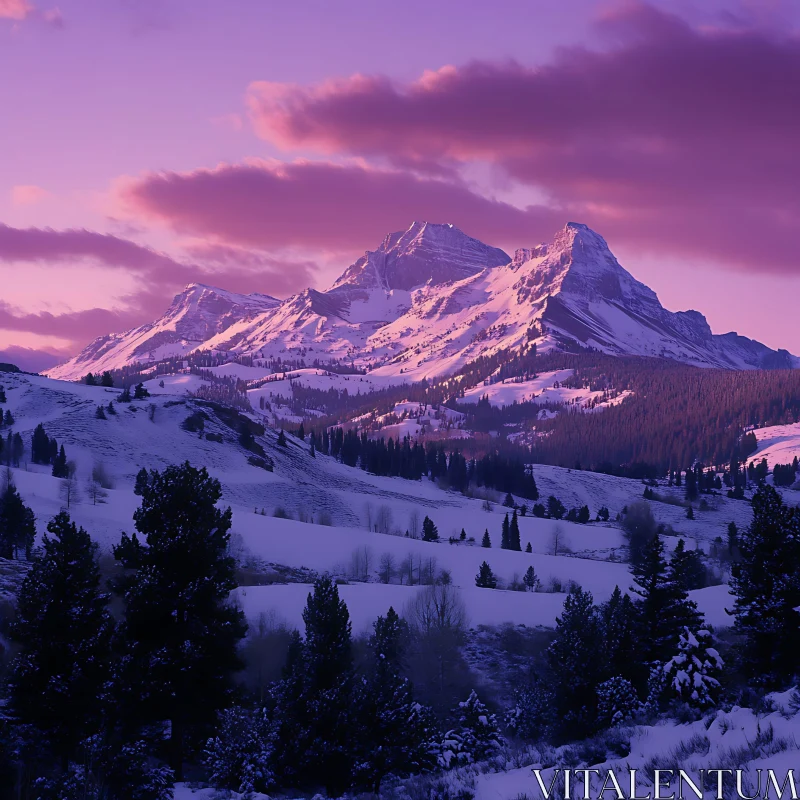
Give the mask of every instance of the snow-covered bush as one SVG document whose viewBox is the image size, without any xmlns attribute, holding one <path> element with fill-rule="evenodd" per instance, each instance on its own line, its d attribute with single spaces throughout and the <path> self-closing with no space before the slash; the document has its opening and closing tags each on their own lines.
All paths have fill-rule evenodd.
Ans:
<svg viewBox="0 0 800 800">
<path fill-rule="evenodd" d="M 609 727 L 623 723 L 633 718 L 640 710 L 641 704 L 634 688 L 630 681 L 620 676 L 616 676 L 600 684 L 597 688 L 598 706 L 598 720 L 600 724 Z"/>
<path fill-rule="evenodd" d="M 499 753 L 503 745 L 503 739 L 498 726 L 495 714 L 491 713 L 478 697 L 477 693 L 473 690 L 466 701 L 459 703 L 458 709 L 459 717 L 459 725 L 445 734 L 439 758 L 440 765 L 446 768 L 485 760 Z"/>
<path fill-rule="evenodd" d="M 552 691 L 542 683 L 537 682 L 532 686 L 523 688 L 515 692 L 513 706 L 507 713 L 505 717 L 505 724 L 513 734 L 521 738 L 536 740 L 542 738 L 548 730 L 552 720 Z"/>
<path fill-rule="evenodd" d="M 721 689 L 719 679 L 723 665 L 723 661 L 717 650 L 712 645 L 712 634 L 707 630 L 702 629 L 694 632 L 686 627 L 680 637 L 677 654 L 664 665 L 663 670 L 666 678 L 667 692 L 673 697 L 694 707 L 701 708 L 715 705 Z"/>
<path fill-rule="evenodd" d="M 220 713 L 217 734 L 207 742 L 203 760 L 209 770 L 209 782 L 217 788 L 234 790 L 244 794 L 256 791 L 264 792 L 273 782 L 272 760 L 273 754 L 273 727 L 265 710 L 250 710 L 239 707 L 233 707 Z"/>
</svg>

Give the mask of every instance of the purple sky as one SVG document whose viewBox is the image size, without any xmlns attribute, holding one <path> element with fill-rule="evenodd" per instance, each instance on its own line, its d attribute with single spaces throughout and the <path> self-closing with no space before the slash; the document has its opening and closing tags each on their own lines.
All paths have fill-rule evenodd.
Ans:
<svg viewBox="0 0 800 800">
<path fill-rule="evenodd" d="M 354 0 L 283 3 L 261 0 L 0 0 L 0 242 L 0 357 L 39 367 L 105 332 L 128 328 L 161 314 L 174 293 L 195 279 L 239 291 L 261 291 L 284 297 L 311 284 L 323 288 L 358 255 L 415 218 L 454 223 L 470 234 L 510 251 L 548 239 L 568 220 L 585 221 L 604 235 L 624 266 L 653 288 L 668 309 L 701 309 L 716 332 L 737 331 L 800 354 L 800 330 L 795 322 L 800 275 L 796 244 L 800 207 L 800 7 L 794 2 L 596 2 L 592 0 L 495 0 L 485 3 Z"/>
</svg>

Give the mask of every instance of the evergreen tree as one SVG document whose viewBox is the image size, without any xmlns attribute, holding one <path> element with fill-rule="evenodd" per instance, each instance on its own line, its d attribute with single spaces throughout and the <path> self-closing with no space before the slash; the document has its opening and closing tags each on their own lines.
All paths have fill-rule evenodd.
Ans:
<svg viewBox="0 0 800 800">
<path fill-rule="evenodd" d="M 738 552 L 739 545 L 738 530 L 736 525 L 733 521 L 728 524 L 727 530 L 728 548 L 732 557 L 735 557 Z"/>
<path fill-rule="evenodd" d="M 477 587 L 493 589 L 497 587 L 497 580 L 488 563 L 485 560 L 480 566 L 478 575 L 476 577 L 475 583 Z"/>
<path fill-rule="evenodd" d="M 601 641 L 600 621 L 590 593 L 578 588 L 567 595 L 561 616 L 557 618 L 555 639 L 548 648 L 547 655 L 554 694 L 554 710 L 559 733 L 563 738 L 573 738 L 586 735 L 594 726 L 597 710 L 597 687 L 602 679 L 602 663 L 598 656 L 598 651 Z"/>
<path fill-rule="evenodd" d="M 305 628 L 306 714 L 308 751 L 304 754 L 305 772 L 310 780 L 323 784 L 330 794 L 341 792 L 351 784 L 353 771 L 353 758 L 352 745 L 354 722 L 351 705 L 353 692 L 351 624 L 347 606 L 339 596 L 338 587 L 326 576 L 316 582 L 303 613 Z"/>
<path fill-rule="evenodd" d="M 556 519 L 562 519 L 566 511 L 566 509 L 562 502 L 557 498 L 552 495 L 548 497 L 547 504 L 547 512 L 549 517 Z"/>
<path fill-rule="evenodd" d="M 15 420 L 10 410 L 6 408 L 3 418 L 3 425 L 7 427 L 13 426 Z"/>
<path fill-rule="evenodd" d="M 103 420 L 107 419 L 105 411 L 103 406 L 97 406 L 95 413 L 95 418 Z"/>
<path fill-rule="evenodd" d="M 287 441 L 283 429 L 281 429 L 278 435 L 277 444 L 282 447 L 287 447 Z"/>
<path fill-rule="evenodd" d="M 621 724 L 633 718 L 639 711 L 642 705 L 631 682 L 620 676 L 615 676 L 600 684 L 597 688 L 597 709 L 598 723 L 604 727 L 610 727 Z"/>
<path fill-rule="evenodd" d="M 501 549 L 510 549 L 510 523 L 509 518 L 506 512 L 502 525 L 501 542 Z"/>
<path fill-rule="evenodd" d="M 637 604 L 640 633 L 639 657 L 644 663 L 663 662 L 669 658 L 677 645 L 679 636 L 684 627 L 699 628 L 700 620 L 696 604 L 688 599 L 687 591 L 669 568 L 665 559 L 663 542 L 657 533 L 643 548 L 641 563 L 632 566 L 635 583 L 633 590 L 639 597 Z"/>
<path fill-rule="evenodd" d="M 214 788 L 225 790 L 232 790 L 246 796 L 254 792 L 265 792 L 271 789 L 275 778 L 272 767 L 274 740 L 274 727 L 265 709 L 252 710 L 237 706 L 220 711 L 216 734 L 206 742 L 203 761 L 209 772 L 209 781 Z"/>
<path fill-rule="evenodd" d="M 686 514 L 686 518 L 689 520 L 694 520 L 695 518 L 693 509 L 692 505 L 687 508 Z"/>
<path fill-rule="evenodd" d="M 150 479 L 147 471 L 143 466 L 139 471 L 136 476 L 134 490 L 134 494 L 138 496 L 142 496 L 146 490 Z"/>
<path fill-rule="evenodd" d="M 11 702 L 16 718 L 29 729 L 39 747 L 46 742 L 65 768 L 74 755 L 81 740 L 98 729 L 105 686 L 110 674 L 111 618 L 106 609 L 107 597 L 100 592 L 100 575 L 96 560 L 97 547 L 83 528 L 77 528 L 66 512 L 60 512 L 47 526 L 49 534 L 44 536 L 42 553 L 36 558 L 21 588 L 13 637 L 21 645 L 21 652 L 14 664 L 11 685 Z"/>
<path fill-rule="evenodd" d="M 246 629 L 243 613 L 227 603 L 228 595 L 236 585 L 234 574 L 235 562 L 228 552 L 232 511 L 216 509 L 222 486 L 205 471 L 186 464 L 151 473 L 133 521 L 145 544 L 124 537 L 114 552 L 123 565 L 137 571 L 125 588 L 125 616 L 122 628 L 125 651 L 119 682 L 123 690 L 122 700 L 129 718 L 145 723 L 169 721 L 171 730 L 171 760 L 177 779 L 181 779 L 186 736 L 213 720 L 215 713 L 228 702 L 232 673 L 240 666 L 236 648 Z"/>
<path fill-rule="evenodd" d="M 481 546 L 485 548 L 491 548 L 491 541 L 488 529 L 486 529 L 482 538 Z"/>
<path fill-rule="evenodd" d="M 89 372 L 84 378 L 84 383 L 88 386 L 97 386 L 97 381 L 93 373 Z"/>
<path fill-rule="evenodd" d="M 67 478 L 69 475 L 69 469 L 64 446 L 62 443 L 58 454 L 53 463 L 52 472 L 52 477 L 63 478 Z"/>
<path fill-rule="evenodd" d="M 50 463 L 50 456 L 49 449 L 50 441 L 45 431 L 43 424 L 39 423 L 33 431 L 31 443 L 31 460 L 37 464 L 46 464 Z"/>
<path fill-rule="evenodd" d="M 752 680 L 771 686 L 781 686 L 795 673 L 800 662 L 800 643 L 797 636 L 800 619 L 797 609 L 800 605 L 800 513 L 794 508 L 787 507 L 778 492 L 770 485 L 760 486 L 753 498 L 753 522 L 739 538 L 740 560 L 732 566 L 731 588 L 735 597 L 734 610 L 735 620 L 734 629 L 744 638 L 740 651 L 743 670 Z"/>
<path fill-rule="evenodd" d="M 531 542 L 528 542 L 526 545 L 525 552 L 528 553 L 532 553 L 532 546 Z"/>
<path fill-rule="evenodd" d="M 529 566 L 523 578 L 523 582 L 527 590 L 532 592 L 536 590 L 539 580 L 536 574 L 533 566 Z"/>
<path fill-rule="evenodd" d="M 602 659 L 606 675 L 610 678 L 619 677 L 626 679 L 636 686 L 644 686 L 650 671 L 640 663 L 638 651 L 637 624 L 637 613 L 633 602 L 627 592 L 624 596 L 617 585 L 609 599 L 599 607 L 599 615 L 602 634 Z"/>
<path fill-rule="evenodd" d="M 24 443 L 21 435 L 19 432 L 15 432 L 12 437 L 10 433 L 8 438 L 11 438 L 11 457 L 15 467 L 19 467 L 24 454 Z"/>
<path fill-rule="evenodd" d="M 117 414 L 113 401 L 109 401 L 107 409 L 109 415 L 115 415 Z"/>
<path fill-rule="evenodd" d="M 697 550 L 686 550 L 684 540 L 680 538 L 670 560 L 670 568 L 673 575 L 687 591 L 704 588 L 707 582 L 705 566 Z"/>
<path fill-rule="evenodd" d="M 515 505 L 513 497 L 510 492 L 507 492 L 503 501 L 503 506 L 510 508 L 514 508 Z"/>
<path fill-rule="evenodd" d="M 680 636 L 677 655 L 673 656 L 664 666 L 667 690 L 675 698 L 692 706 L 703 708 L 715 705 L 721 690 L 720 677 L 724 664 L 718 652 L 712 645 L 712 636 L 708 630 L 701 629 L 693 631 L 685 627 Z"/>
<path fill-rule="evenodd" d="M 26 506 L 13 484 L 9 484 L 0 498 L 0 557 L 7 558 L 17 558 L 20 549 L 29 555 L 34 542 L 36 534 L 34 512 Z"/>
<path fill-rule="evenodd" d="M 503 741 L 496 718 L 479 699 L 477 693 L 473 690 L 466 701 L 460 702 L 456 710 L 458 726 L 445 734 L 440 760 L 441 766 L 450 767 L 483 761 L 495 755 L 502 749 Z"/>
<path fill-rule="evenodd" d="M 114 383 L 112 375 L 109 371 L 105 371 L 102 375 L 100 381 L 100 385 L 104 387 L 113 387 Z"/>
<path fill-rule="evenodd" d="M 514 510 L 512 516 L 509 529 L 509 549 L 521 552 L 520 530 L 519 529 L 518 518 L 516 510 Z"/>
<path fill-rule="evenodd" d="M 411 685 L 403 675 L 405 653 L 409 639 L 408 626 L 391 607 L 386 616 L 378 618 L 374 625 L 374 631 L 369 643 L 369 672 L 361 687 L 359 709 L 359 726 L 360 752 L 357 760 L 356 779 L 358 783 L 365 783 L 378 795 L 383 777 L 390 774 L 401 777 L 434 767 L 435 758 L 431 740 L 431 723 L 429 715 L 413 700 Z"/>
<path fill-rule="evenodd" d="M 423 521 L 422 528 L 422 537 L 423 541 L 430 542 L 438 541 L 439 536 L 438 531 L 436 526 L 430 518 L 426 516 Z"/>
</svg>

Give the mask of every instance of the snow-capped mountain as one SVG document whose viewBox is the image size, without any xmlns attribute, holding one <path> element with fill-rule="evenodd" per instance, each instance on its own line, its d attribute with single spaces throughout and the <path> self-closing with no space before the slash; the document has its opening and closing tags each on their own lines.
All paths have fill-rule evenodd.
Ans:
<svg viewBox="0 0 800 800">
<path fill-rule="evenodd" d="M 190 284 L 174 298 L 167 312 L 158 320 L 123 333 L 113 333 L 97 338 L 71 360 L 48 371 L 50 378 L 75 379 L 89 372 L 102 372 L 138 362 L 155 361 L 189 352 L 234 323 L 251 319 L 281 304 L 278 299 L 262 294 L 241 295 L 201 284 Z"/>
<path fill-rule="evenodd" d="M 188 287 L 161 320 L 130 332 L 100 338 L 71 361 L 48 372 L 52 377 L 77 378 L 85 373 L 204 348 L 263 358 L 347 359 L 372 368 L 374 374 L 405 381 L 446 374 L 478 356 L 533 342 L 542 350 L 589 348 L 612 354 L 664 357 L 692 364 L 737 369 L 791 367 L 800 363 L 794 356 L 733 333 L 713 335 L 705 317 L 697 311 L 671 312 L 663 308 L 654 292 L 627 272 L 618 262 L 601 236 L 582 224 L 570 222 L 549 243 L 517 250 L 513 258 L 468 236 L 454 226 L 415 222 L 406 231 L 389 234 L 379 246 L 352 264 L 326 292 L 310 288 L 281 302 L 263 295 L 234 295 L 207 287 Z"/>
</svg>

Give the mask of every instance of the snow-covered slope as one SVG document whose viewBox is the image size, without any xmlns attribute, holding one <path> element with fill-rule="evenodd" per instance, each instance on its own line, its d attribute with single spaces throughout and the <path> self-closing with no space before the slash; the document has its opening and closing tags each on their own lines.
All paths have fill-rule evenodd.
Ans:
<svg viewBox="0 0 800 800">
<path fill-rule="evenodd" d="M 219 296 L 200 326 L 192 324 L 187 334 L 175 325 L 175 304 L 161 321 L 125 334 L 100 338 L 69 363 L 49 371 L 52 376 L 75 379 L 84 373 L 200 347 L 262 358 L 353 361 L 399 382 L 447 374 L 478 356 L 535 342 L 540 350 L 590 348 L 611 354 L 665 357 L 696 365 L 738 369 L 793 367 L 800 362 L 784 350 L 775 351 L 758 342 L 732 333 L 714 336 L 704 316 L 697 311 L 671 312 L 662 307 L 655 293 L 622 268 L 601 236 L 582 224 L 570 222 L 547 244 L 517 250 L 513 258 L 466 235 L 454 226 L 415 222 L 406 231 L 389 234 L 379 247 L 349 266 L 328 291 L 309 289 L 282 302 L 260 296 L 233 296 L 203 287 L 203 291 Z"/>
<path fill-rule="evenodd" d="M 113 333 L 97 338 L 71 360 L 48 371 L 49 377 L 75 380 L 89 372 L 101 372 L 140 362 L 154 362 L 191 351 L 216 334 L 238 321 L 249 320 L 266 311 L 279 305 L 280 301 L 270 296 L 261 294 L 241 295 L 201 284 L 190 284 L 176 296 L 166 313 L 159 320 L 120 334 Z"/>
</svg>

